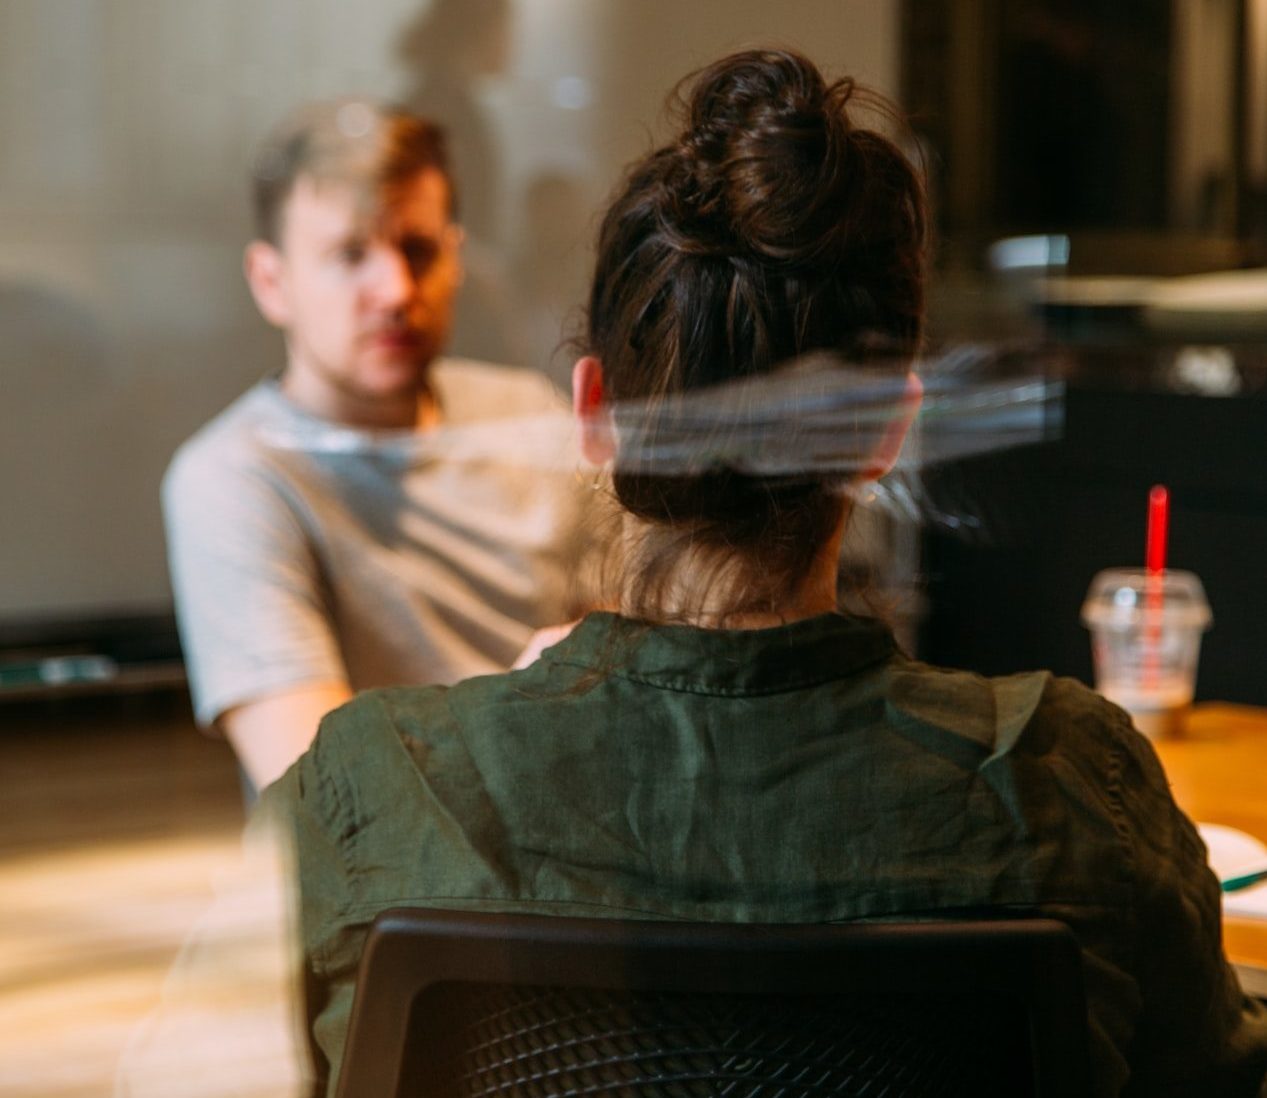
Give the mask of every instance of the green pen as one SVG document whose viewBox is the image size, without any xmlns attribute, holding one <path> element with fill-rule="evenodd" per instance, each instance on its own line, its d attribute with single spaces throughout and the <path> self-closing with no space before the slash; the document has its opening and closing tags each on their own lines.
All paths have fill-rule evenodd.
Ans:
<svg viewBox="0 0 1267 1098">
<path fill-rule="evenodd" d="M 1267 881 L 1267 866 L 1259 869 L 1221 881 L 1221 888 L 1223 892 L 1233 892 L 1241 890 L 1263 881 Z"/>
</svg>

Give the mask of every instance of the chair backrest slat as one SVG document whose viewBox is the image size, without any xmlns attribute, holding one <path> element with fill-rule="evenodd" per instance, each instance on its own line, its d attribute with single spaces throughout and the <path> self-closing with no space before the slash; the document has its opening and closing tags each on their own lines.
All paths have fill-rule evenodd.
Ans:
<svg viewBox="0 0 1267 1098">
<path fill-rule="evenodd" d="M 736 1098 L 848 1095 L 1016 1094 L 1078 1098 L 1088 1093 L 1086 1014 L 1079 947 L 1069 927 L 1051 920 L 769 925 L 634 921 L 395 908 L 378 916 L 366 943 L 338 1091 L 340 1098 L 500 1095 L 732 1095 Z"/>
</svg>

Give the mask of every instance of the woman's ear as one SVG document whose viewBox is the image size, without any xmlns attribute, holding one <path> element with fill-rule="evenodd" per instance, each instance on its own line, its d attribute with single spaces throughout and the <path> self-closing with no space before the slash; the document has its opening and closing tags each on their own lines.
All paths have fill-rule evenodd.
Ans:
<svg viewBox="0 0 1267 1098">
<path fill-rule="evenodd" d="M 585 459 L 595 465 L 602 465 L 615 456 L 615 434 L 609 407 L 605 398 L 602 363 L 594 356 L 584 356 L 575 363 L 572 376 L 573 410 L 578 429 L 580 450 Z"/>
<path fill-rule="evenodd" d="M 913 371 L 908 371 L 904 388 L 893 417 L 885 428 L 863 474 L 863 480 L 876 480 L 888 473 L 896 463 L 910 428 L 921 406 L 923 394 L 923 383 Z"/>
</svg>

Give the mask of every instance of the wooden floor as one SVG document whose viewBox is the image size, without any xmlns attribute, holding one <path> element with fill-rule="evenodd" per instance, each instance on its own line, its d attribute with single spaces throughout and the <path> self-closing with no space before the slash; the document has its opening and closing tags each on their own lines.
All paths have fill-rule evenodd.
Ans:
<svg viewBox="0 0 1267 1098">
<path fill-rule="evenodd" d="M 260 1010 L 277 1008 L 256 978 L 277 968 L 278 938 L 259 929 L 273 915 L 274 900 L 260 901 L 259 880 L 244 886 L 241 853 L 242 806 L 235 764 L 227 747 L 195 731 L 183 692 L 157 695 L 0 704 L 0 1043 L 0 1096 L 7 1098 L 91 1098 L 113 1095 L 283 1095 L 293 1090 L 294 1064 L 282 1061 L 293 1053 L 257 1018 Z M 196 1004 L 190 988 L 206 991 L 208 982 L 189 958 L 207 955 L 205 947 L 187 946 L 181 965 L 172 964 L 196 927 L 205 937 L 209 919 L 220 942 L 214 970 L 229 975 Z M 192 1048 L 190 1042 L 214 1042 L 215 1048 Z M 278 890 L 274 877 L 263 891 Z"/>
</svg>

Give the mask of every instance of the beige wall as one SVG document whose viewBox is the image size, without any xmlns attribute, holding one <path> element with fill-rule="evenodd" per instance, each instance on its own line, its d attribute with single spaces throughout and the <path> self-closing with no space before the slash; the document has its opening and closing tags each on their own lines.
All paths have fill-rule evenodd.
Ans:
<svg viewBox="0 0 1267 1098">
<path fill-rule="evenodd" d="M 379 1 L 359 16 L 338 0 L 215 0 L 5 0 L 0 10 L 0 469 L 0 619 L 164 607 L 168 594 L 157 495 L 159 477 L 176 443 L 277 360 L 277 341 L 257 320 L 240 281 L 239 259 L 247 228 L 244 177 L 253 142 L 280 112 L 305 97 L 352 89 L 387 92 L 397 78 L 385 59 L 391 34 L 412 5 Z"/>
</svg>

